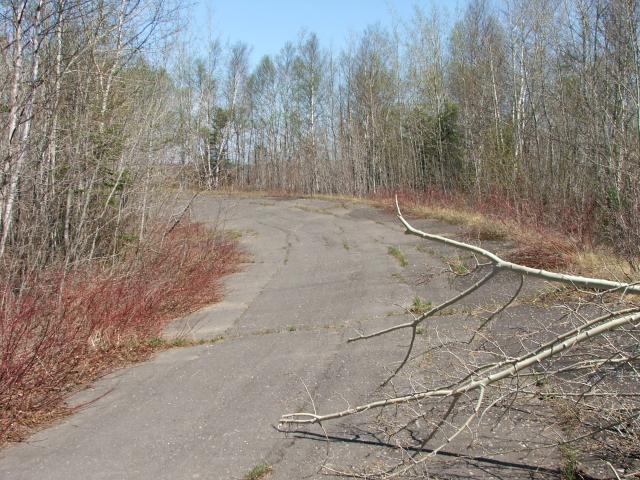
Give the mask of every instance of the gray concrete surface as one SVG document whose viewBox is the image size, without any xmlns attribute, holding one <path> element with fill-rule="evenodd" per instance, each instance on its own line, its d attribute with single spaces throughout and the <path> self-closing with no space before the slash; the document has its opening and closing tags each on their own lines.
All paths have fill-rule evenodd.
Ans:
<svg viewBox="0 0 640 480">
<path fill-rule="evenodd" d="M 165 335 L 205 340 L 222 334 L 225 339 L 219 343 L 165 351 L 146 363 L 113 373 L 69 400 L 78 406 L 97 398 L 69 418 L 0 453 L 0 478 L 8 480 L 35 479 L 67 480 L 80 479 L 242 479 L 251 468 L 264 462 L 274 467 L 270 479 L 327 478 L 317 473 L 326 453 L 326 443 L 311 435 L 302 438 L 277 432 L 273 427 L 282 413 L 311 409 L 309 394 L 323 413 L 367 400 L 385 375 L 385 369 L 400 358 L 407 340 L 403 332 L 371 341 L 348 344 L 344 341 L 358 329 L 368 330 L 396 323 L 402 318 L 402 305 L 408 305 L 416 294 L 437 303 L 464 287 L 437 274 L 450 251 L 431 245 L 428 250 L 417 248 L 421 241 L 405 234 L 391 215 L 360 205 L 308 199 L 288 200 L 262 198 L 228 199 L 202 195 L 192 207 L 195 219 L 238 231 L 249 259 L 241 271 L 227 278 L 225 300 L 169 325 Z M 331 463 L 346 466 L 385 457 L 390 449 L 370 447 L 375 438 L 366 432 L 366 415 L 349 422 L 337 422 L 330 427 L 330 435 L 349 441 L 335 442 L 329 453 Z M 532 478 L 531 469 L 458 460 L 459 452 L 445 457 L 452 476 L 497 476 Z M 417 224 L 437 233 L 455 233 L 454 227 L 424 221 Z M 386 250 L 393 244 L 405 253 L 409 264 L 405 269 Z M 543 457 L 534 461 L 552 468 L 557 459 Z M 534 460 L 522 456 L 515 463 L 526 465 Z M 363 424 L 363 432 L 353 431 Z"/>
</svg>

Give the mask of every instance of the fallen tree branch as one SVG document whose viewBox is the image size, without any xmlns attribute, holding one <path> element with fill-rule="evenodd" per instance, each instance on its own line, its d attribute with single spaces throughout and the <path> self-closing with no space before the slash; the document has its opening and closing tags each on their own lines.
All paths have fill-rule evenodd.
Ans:
<svg viewBox="0 0 640 480">
<path fill-rule="evenodd" d="M 473 285 L 464 291 L 452 298 L 426 312 L 415 319 L 413 321 L 401 324 L 378 331 L 368 335 L 361 335 L 357 337 L 352 337 L 347 340 L 348 343 L 360 340 L 365 340 L 401 329 L 415 327 L 428 318 L 456 303 L 482 286 L 494 276 L 496 272 L 492 271 L 486 275 Z"/>
<path fill-rule="evenodd" d="M 475 389 L 487 387 L 494 383 L 516 374 L 566 350 L 580 343 L 617 328 L 640 320 L 640 313 L 636 313 L 614 318 L 600 325 L 578 332 L 562 341 L 540 351 L 535 351 L 520 358 L 509 366 L 495 373 L 483 376 L 475 380 L 470 380 L 457 387 L 424 391 L 373 402 L 337 412 L 324 415 L 318 415 L 314 413 L 294 413 L 282 415 L 278 429 L 287 424 L 313 424 L 357 414 L 370 410 L 419 400 L 431 397 L 447 397 L 468 392 Z"/>
<path fill-rule="evenodd" d="M 486 263 L 477 262 L 479 267 L 489 269 L 473 285 L 437 306 L 407 322 L 347 339 L 348 343 L 369 339 L 404 329 L 411 329 L 411 339 L 405 355 L 391 376 L 382 383 L 383 387 L 408 364 L 415 345 L 418 326 L 430 317 L 454 305 L 481 288 L 503 270 L 518 273 L 519 279 L 515 292 L 476 327 L 469 340 L 441 343 L 443 346 L 455 343 L 469 347 L 490 322 L 495 322 L 509 308 L 522 292 L 524 280 L 530 277 L 571 285 L 575 289 L 592 290 L 600 301 L 587 304 L 589 315 L 584 315 L 578 309 L 570 308 L 570 313 L 555 320 L 554 325 L 564 324 L 572 313 L 578 325 L 569 323 L 559 334 L 555 328 L 544 330 L 553 337 L 530 338 L 525 345 L 529 333 L 521 337 L 521 350 L 510 354 L 495 341 L 490 341 L 495 347 L 495 352 L 484 350 L 468 350 L 469 355 L 488 354 L 495 357 L 485 363 L 464 360 L 452 350 L 447 350 L 465 370 L 449 383 L 442 382 L 429 389 L 413 382 L 408 393 L 399 394 L 394 391 L 389 397 L 328 414 L 319 414 L 314 407 L 313 413 L 303 412 L 285 414 L 280 418 L 278 429 L 285 432 L 295 426 L 319 424 L 324 431 L 324 422 L 385 408 L 411 404 L 408 408 L 415 420 L 426 415 L 415 410 L 422 410 L 429 400 L 435 400 L 434 407 L 447 398 L 452 402 L 445 414 L 421 442 L 423 448 L 449 425 L 448 418 L 461 398 L 477 398 L 475 405 L 462 424 L 458 424 L 452 434 L 446 435 L 427 457 L 405 459 L 389 469 L 365 475 L 330 470 L 342 475 L 366 478 L 392 478 L 403 474 L 437 454 L 470 426 L 473 419 L 483 417 L 478 415 L 490 387 L 503 392 L 496 398 L 487 400 L 486 411 L 511 394 L 513 403 L 519 393 L 535 394 L 539 376 L 558 378 L 576 373 L 578 377 L 568 377 L 568 396 L 579 402 L 586 398 L 609 398 L 600 391 L 593 392 L 594 387 L 603 379 L 598 377 L 595 384 L 581 378 L 592 372 L 614 371 L 627 365 L 637 374 L 632 364 L 639 356 L 629 354 L 627 350 L 637 344 L 636 333 L 640 325 L 640 306 L 625 299 L 626 294 L 640 294 L 640 285 L 557 273 L 532 268 L 505 261 L 495 254 L 480 247 L 414 229 L 403 217 L 396 198 L 397 216 L 408 232 L 422 238 L 472 252 L 487 259 Z M 591 342 L 597 338 L 601 339 L 599 348 L 606 347 L 608 353 L 600 355 L 599 350 L 592 350 L 585 359 L 583 349 L 567 352 L 580 344 Z M 610 335 L 615 330 L 628 337 L 627 347 L 618 347 Z M 619 293 L 615 303 L 606 303 L 604 294 Z M 407 430 L 411 420 L 399 429 L 393 428 L 392 436 Z M 591 387 L 578 395 L 574 390 L 577 386 Z M 552 368 L 549 362 L 554 358 L 560 359 L 561 364 Z M 622 398 L 638 397 L 636 394 L 625 396 L 623 391 Z M 598 404 L 586 405 L 598 410 Z"/>
<path fill-rule="evenodd" d="M 399 219 L 405 227 L 407 232 L 422 238 L 434 241 L 478 254 L 487 258 L 496 270 L 513 271 L 527 276 L 539 278 L 549 281 L 562 283 L 584 288 L 598 290 L 621 290 L 625 293 L 633 293 L 640 294 L 640 285 L 618 282 L 595 278 L 585 277 L 552 272 L 545 270 L 532 268 L 506 261 L 493 253 L 480 247 L 450 239 L 442 236 L 427 233 L 417 229 L 408 223 L 402 214 L 396 197 L 396 207 L 397 215 Z"/>
</svg>

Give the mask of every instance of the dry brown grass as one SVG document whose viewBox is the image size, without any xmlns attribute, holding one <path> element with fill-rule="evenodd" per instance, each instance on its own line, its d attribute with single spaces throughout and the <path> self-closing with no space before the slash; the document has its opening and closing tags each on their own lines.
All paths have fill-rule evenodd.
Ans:
<svg viewBox="0 0 640 480">
<path fill-rule="evenodd" d="M 408 214 L 417 217 L 430 218 L 438 220 L 454 225 L 458 225 L 464 227 L 466 235 L 471 239 L 478 240 L 503 240 L 508 238 L 508 225 L 504 222 L 492 217 L 467 210 L 461 207 L 457 208 L 449 207 L 422 205 L 413 205 L 408 208 Z"/>
<path fill-rule="evenodd" d="M 413 195 L 406 194 L 399 196 L 402 208 L 409 216 L 434 219 L 461 227 L 466 238 L 472 241 L 501 241 L 511 245 L 502 255 L 509 260 L 530 267 L 557 271 L 561 270 L 573 273 L 628 282 L 640 281 L 640 272 L 637 267 L 640 263 L 640 259 L 626 259 L 614 253 L 612 249 L 605 246 L 595 246 L 583 243 L 549 226 L 528 223 L 525 217 L 510 216 L 507 210 L 501 215 L 486 212 L 481 210 L 491 210 L 487 206 L 476 210 L 470 208 L 463 199 L 444 201 L 440 198 L 430 199 L 419 198 Z M 390 211 L 395 209 L 393 196 L 387 195 L 374 198 L 370 203 Z"/>
<path fill-rule="evenodd" d="M 514 230 L 510 237 L 515 246 L 507 252 L 505 256 L 509 261 L 530 267 L 555 271 L 566 270 L 574 263 L 574 257 L 577 250 L 575 245 L 565 239 L 554 235 L 528 231 L 521 227 Z"/>
</svg>

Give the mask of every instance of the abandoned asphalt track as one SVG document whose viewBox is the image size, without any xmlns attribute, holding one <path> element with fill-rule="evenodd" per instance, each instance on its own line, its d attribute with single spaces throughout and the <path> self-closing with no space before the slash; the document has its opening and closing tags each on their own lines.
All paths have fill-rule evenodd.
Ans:
<svg viewBox="0 0 640 480">
<path fill-rule="evenodd" d="M 260 463 L 274 466 L 270 479 L 320 478 L 318 470 L 326 454 L 324 441 L 286 436 L 274 429 L 281 414 L 311 409 L 310 396 L 320 412 L 327 412 L 365 401 L 385 376 L 385 367 L 400 359 L 407 339 L 401 335 L 347 344 L 346 339 L 359 329 L 370 330 L 399 322 L 403 305 L 408 305 L 417 293 L 434 302 L 445 300 L 453 291 L 447 282 L 430 282 L 427 294 L 420 276 L 444 265 L 437 251 L 416 248 L 421 240 L 406 235 L 394 216 L 362 205 L 332 201 L 302 199 L 232 198 L 201 196 L 193 206 L 194 219 L 236 231 L 249 256 L 241 271 L 227 278 L 225 300 L 170 325 L 165 335 L 197 339 L 225 338 L 216 343 L 169 350 L 140 365 L 115 372 L 69 400 L 78 405 L 96 399 L 65 420 L 0 453 L 0 478 L 9 480 L 32 479 L 242 479 L 249 470 Z M 349 465 L 370 454 L 366 443 L 353 442 L 331 450 L 331 463 Z M 391 245 L 400 248 L 409 263 L 405 268 L 387 252 Z M 442 234 L 454 228 L 433 222 L 418 223 Z"/>
</svg>

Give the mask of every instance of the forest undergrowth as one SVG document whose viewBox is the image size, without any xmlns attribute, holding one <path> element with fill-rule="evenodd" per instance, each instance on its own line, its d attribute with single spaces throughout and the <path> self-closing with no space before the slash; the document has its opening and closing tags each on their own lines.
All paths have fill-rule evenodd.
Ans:
<svg viewBox="0 0 640 480">
<path fill-rule="evenodd" d="M 183 222 L 170 229 L 157 229 L 152 238 L 143 244 L 123 250 L 118 262 L 88 264 L 65 273 L 62 268 L 53 266 L 21 280 L 21 285 L 12 285 L 4 274 L 0 281 L 0 406 L 0 445 L 21 440 L 35 429 L 71 412 L 65 401 L 70 393 L 117 368 L 146 359 L 155 351 L 166 347 L 165 343 L 155 341 L 168 321 L 219 300 L 221 293 L 220 278 L 236 269 L 242 256 L 235 239 L 221 232 L 211 231 L 196 223 Z"/>
</svg>

